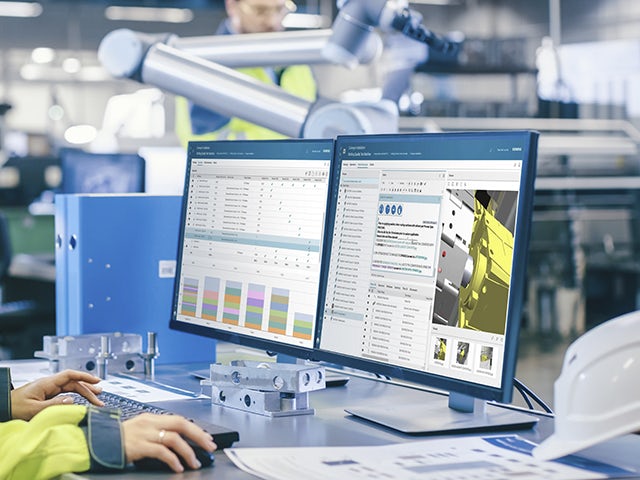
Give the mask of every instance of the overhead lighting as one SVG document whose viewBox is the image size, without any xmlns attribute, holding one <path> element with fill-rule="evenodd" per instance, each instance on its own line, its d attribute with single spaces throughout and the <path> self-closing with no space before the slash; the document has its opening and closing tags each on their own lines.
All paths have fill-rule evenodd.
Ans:
<svg viewBox="0 0 640 480">
<path fill-rule="evenodd" d="M 31 54 L 32 61 L 37 64 L 45 64 L 50 63 L 54 60 L 55 56 L 55 52 L 52 48 L 44 47 L 38 47 L 33 50 Z"/>
<path fill-rule="evenodd" d="M 43 8 L 41 4 L 36 2 L 22 2 L 0 1 L 0 16 L 13 17 L 21 17 L 26 18 L 33 17 L 37 17 L 42 14 Z"/>
<path fill-rule="evenodd" d="M 113 77 L 101 66 L 83 66 L 77 58 L 67 58 L 60 67 L 49 64 L 43 64 L 29 63 L 25 64 L 20 67 L 20 75 L 23 80 L 28 81 L 63 82 L 68 81 L 101 82 L 108 82 L 113 81 Z"/>
<path fill-rule="evenodd" d="M 113 80 L 113 77 L 101 66 L 83 66 L 79 72 L 77 78 L 82 81 L 88 82 L 92 82 L 107 81 Z"/>
<path fill-rule="evenodd" d="M 97 129 L 90 125 L 77 125 L 69 127 L 65 132 L 64 135 L 65 140 L 69 143 L 78 145 L 92 142 L 97 136 Z"/>
<path fill-rule="evenodd" d="M 325 28 L 332 24 L 329 18 L 321 15 L 290 13 L 283 19 L 282 24 L 285 28 L 295 28 L 306 29 Z"/>
<path fill-rule="evenodd" d="M 48 115 L 50 119 L 54 121 L 58 121 L 62 119 L 64 116 L 64 112 L 65 114 L 63 107 L 57 104 L 53 104 L 48 110 Z"/>
<path fill-rule="evenodd" d="M 70 57 L 65 59 L 62 63 L 62 68 L 66 73 L 73 74 L 77 73 L 81 70 L 82 66 L 80 60 L 74 57 Z"/>
<path fill-rule="evenodd" d="M 433 5 L 439 5 L 443 6 L 450 5 L 458 5 L 461 3 L 457 0 L 410 0 L 409 2 L 410 4 Z"/>
<path fill-rule="evenodd" d="M 42 79 L 43 67 L 40 65 L 30 63 L 23 65 L 20 69 L 20 75 L 22 79 L 29 81 L 39 80 Z"/>
<path fill-rule="evenodd" d="M 193 20 L 194 16 L 192 10 L 180 8 L 165 8 L 143 7 L 110 6 L 105 9 L 105 17 L 110 20 L 123 21 L 154 22 L 177 23 L 187 23 Z"/>
</svg>

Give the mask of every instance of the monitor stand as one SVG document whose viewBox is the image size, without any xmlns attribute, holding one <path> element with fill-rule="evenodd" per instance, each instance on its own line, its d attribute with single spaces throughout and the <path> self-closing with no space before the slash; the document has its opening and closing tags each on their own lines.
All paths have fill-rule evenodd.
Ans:
<svg viewBox="0 0 640 480">
<path fill-rule="evenodd" d="M 523 429 L 531 428 L 537 423 L 538 418 L 529 414 L 491 404 L 467 395 L 456 393 L 451 393 L 447 404 L 444 397 L 434 394 L 432 400 L 417 404 L 394 404 L 383 406 L 360 407 L 345 409 L 346 412 L 356 417 L 370 421 L 410 435 L 420 435 L 480 432 Z"/>
</svg>

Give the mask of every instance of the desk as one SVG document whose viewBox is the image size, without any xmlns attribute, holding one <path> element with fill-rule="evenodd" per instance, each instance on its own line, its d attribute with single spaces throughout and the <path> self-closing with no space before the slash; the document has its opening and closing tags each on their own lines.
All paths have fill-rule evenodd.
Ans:
<svg viewBox="0 0 640 480">
<path fill-rule="evenodd" d="M 434 400 L 447 401 L 443 396 L 368 379 L 352 377 L 346 386 L 330 388 L 310 393 L 311 405 L 317 410 L 315 415 L 270 418 L 237 410 L 212 405 L 208 398 L 165 402 L 160 405 L 193 418 L 231 427 L 239 431 L 241 440 L 234 445 L 240 447 L 261 447 L 381 445 L 418 440 L 427 438 L 406 435 L 356 419 L 344 413 L 345 407 L 363 404 L 398 404 Z M 586 450 L 584 455 L 596 460 L 611 463 L 640 471 L 640 436 L 628 435 Z M 217 452 L 214 467 L 196 471 L 187 471 L 179 478 L 198 479 L 210 478 L 220 480 L 256 479 L 234 466 L 223 452 Z M 157 367 L 157 377 L 160 381 L 197 392 L 200 388 L 197 380 L 186 373 L 207 365 L 162 365 Z M 535 429 L 513 432 L 538 443 L 553 431 L 553 420 L 542 416 Z M 171 475 L 158 472 L 139 472 L 128 470 L 117 475 L 93 474 L 82 474 L 82 478 L 98 479 L 117 478 L 135 479 L 167 477 Z M 66 480 L 77 479 L 78 475 L 67 475 Z"/>
</svg>

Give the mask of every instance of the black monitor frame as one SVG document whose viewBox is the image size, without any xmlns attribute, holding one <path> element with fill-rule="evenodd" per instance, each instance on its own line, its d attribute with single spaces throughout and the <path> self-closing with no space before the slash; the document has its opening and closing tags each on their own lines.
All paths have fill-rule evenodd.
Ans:
<svg viewBox="0 0 640 480">
<path fill-rule="evenodd" d="M 309 151 L 308 158 L 321 161 L 327 153 L 318 152 L 318 149 L 330 149 L 327 160 L 332 160 L 334 142 L 330 140 L 296 139 L 286 139 L 282 140 L 246 140 L 189 143 L 183 199 L 182 218 L 180 224 L 180 231 L 177 260 L 176 281 L 174 286 L 173 303 L 170 324 L 170 328 L 212 338 L 239 345 L 266 351 L 271 354 L 281 354 L 303 359 L 314 359 L 314 349 L 301 347 L 242 334 L 185 322 L 177 320 L 180 291 L 180 277 L 183 260 L 183 242 L 185 231 L 189 190 L 189 180 L 191 176 L 192 158 L 197 152 L 212 148 L 216 151 L 226 152 L 227 158 L 246 158 L 244 152 L 250 151 L 257 152 L 256 145 L 264 154 L 273 156 L 268 158 L 295 159 L 298 154 L 305 151 Z M 321 313 L 320 308 L 322 303 L 318 300 L 316 307 L 316 325 Z M 326 215 L 328 199 L 325 203 L 325 215 Z M 323 252 L 325 240 L 321 239 Z M 313 338 L 317 329 L 314 329 Z M 327 192 L 331 188 L 329 184 Z M 328 179 L 330 183 L 331 174 Z"/>
<path fill-rule="evenodd" d="M 340 185 L 341 163 L 339 159 L 340 153 L 345 146 L 360 142 L 398 142 L 399 148 L 403 142 L 430 142 L 435 146 L 440 142 L 446 142 L 454 148 L 465 148 L 477 143 L 479 153 L 477 159 L 486 158 L 494 158 L 498 155 L 495 151 L 489 152 L 489 148 L 495 148 L 497 143 L 516 144 L 524 149 L 517 156 L 523 161 L 522 166 L 516 223 L 517 235 L 514 244 L 511 287 L 509 297 L 505 337 L 505 351 L 503 357 L 502 377 L 499 388 L 396 366 L 337 353 L 321 349 L 322 319 L 318 323 L 319 330 L 316 335 L 316 358 L 323 361 L 378 374 L 401 380 L 413 382 L 479 399 L 508 403 L 512 400 L 513 386 L 517 357 L 517 350 L 524 293 L 524 289 L 534 192 L 538 133 L 528 131 L 503 131 L 501 132 L 467 132 L 433 133 L 396 135 L 354 136 L 339 136 L 336 141 L 334 163 L 332 167 L 331 201 L 335 203 Z M 325 242 L 321 299 L 326 297 L 328 266 L 332 248 L 332 238 L 328 237 Z M 327 233 L 332 232 L 334 228 L 334 217 L 328 215 Z M 484 147 L 488 147 L 484 152 L 480 149 Z"/>
<path fill-rule="evenodd" d="M 511 402 L 517 355 L 517 347 L 524 292 L 524 288 L 534 191 L 538 133 L 529 131 L 502 131 L 498 132 L 468 132 L 339 136 L 335 142 L 327 206 L 328 215 L 325 223 L 324 244 L 322 255 L 321 275 L 314 348 L 300 348 L 280 343 L 176 321 L 179 287 L 179 277 L 176 283 L 170 328 L 215 338 L 236 344 L 300 358 L 326 362 L 375 373 L 459 394 L 466 397 L 507 403 Z M 434 142 L 434 146 L 442 142 L 454 148 L 473 146 L 478 149 L 478 156 L 468 159 L 496 158 L 497 153 L 487 149 L 502 142 L 506 145 L 516 145 L 523 150 L 514 157 L 522 161 L 520 185 L 516 223 L 518 234 L 514 243 L 512 270 L 513 276 L 509 295 L 502 374 L 499 388 L 485 385 L 354 357 L 322 349 L 320 345 L 327 280 L 327 270 L 332 248 L 331 241 L 334 224 L 335 203 L 340 182 L 341 163 L 338 159 L 340 149 L 347 143 L 362 140 L 380 142 Z M 186 200 L 183 206 L 180 239 L 184 234 Z M 182 259 L 182 244 L 178 256 L 178 276 Z M 209 142 L 192 142 L 189 149 L 197 148 L 199 143 Z M 187 166 L 186 180 L 190 175 L 190 160 Z M 235 143 L 238 148 L 242 148 L 242 142 L 227 142 Z M 188 184 L 185 188 L 185 201 L 188 193 Z"/>
</svg>

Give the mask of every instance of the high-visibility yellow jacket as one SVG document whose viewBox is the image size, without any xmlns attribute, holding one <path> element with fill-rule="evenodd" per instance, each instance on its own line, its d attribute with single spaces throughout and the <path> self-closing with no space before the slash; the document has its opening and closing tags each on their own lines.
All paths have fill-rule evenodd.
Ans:
<svg viewBox="0 0 640 480">
<path fill-rule="evenodd" d="M 221 118 L 225 122 L 222 126 L 216 125 L 209 131 L 203 131 L 203 126 L 196 126 L 192 120 L 192 106 L 188 100 L 182 97 L 177 97 L 175 113 L 175 131 L 182 145 L 186 148 L 189 141 L 226 140 L 248 139 L 252 140 L 285 138 L 284 135 L 269 129 L 235 117 L 228 119 Z M 285 91 L 310 101 L 315 101 L 317 93 L 316 84 L 310 68 L 305 65 L 295 65 L 284 68 L 280 73 L 278 85 Z M 277 84 L 268 70 L 264 68 L 243 68 L 238 71 L 268 84 Z"/>
<path fill-rule="evenodd" d="M 125 455 L 121 432 L 120 416 L 117 411 L 77 405 L 56 405 L 44 409 L 27 422 L 23 420 L 11 420 L 0 423 L 0 479 L 38 480 L 54 478 L 64 473 L 121 469 L 125 467 Z M 0 394 L 5 400 L 10 394 L 8 386 L 0 384 Z M 11 406 L 5 402 L 4 407 Z"/>
<path fill-rule="evenodd" d="M 54 478 L 64 473 L 109 469 L 121 469 L 125 467 L 123 445 L 120 434 L 120 424 L 116 413 L 78 405 L 56 405 L 44 409 L 29 421 L 13 420 L 0 424 L 0 479 L 28 479 L 33 480 Z M 111 414 L 112 428 L 105 427 L 103 418 L 97 421 L 95 416 L 102 417 Z"/>
</svg>

